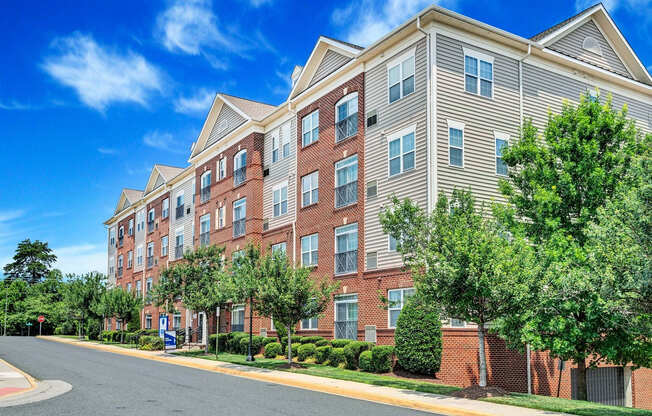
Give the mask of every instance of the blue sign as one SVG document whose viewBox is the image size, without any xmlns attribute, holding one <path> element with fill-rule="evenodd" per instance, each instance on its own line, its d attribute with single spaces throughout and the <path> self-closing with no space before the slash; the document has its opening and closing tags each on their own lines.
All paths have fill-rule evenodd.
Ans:
<svg viewBox="0 0 652 416">
<path fill-rule="evenodd" d="M 160 315 L 159 318 L 159 336 L 160 338 L 164 338 L 165 331 L 169 330 L 168 329 L 168 316 L 166 315 Z"/>
<path fill-rule="evenodd" d="M 165 331 L 164 334 L 164 338 L 165 350 L 174 349 L 176 349 L 176 331 L 172 330 L 173 331 Z"/>
</svg>

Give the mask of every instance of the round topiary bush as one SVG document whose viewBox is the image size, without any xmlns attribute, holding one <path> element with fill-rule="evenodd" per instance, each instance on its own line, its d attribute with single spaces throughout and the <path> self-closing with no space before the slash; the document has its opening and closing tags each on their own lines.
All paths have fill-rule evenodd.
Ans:
<svg viewBox="0 0 652 416">
<path fill-rule="evenodd" d="M 337 367 L 341 364 L 345 364 L 346 362 L 346 358 L 344 352 L 344 348 L 333 348 L 329 356 L 329 364 L 330 366 Z"/>
<path fill-rule="evenodd" d="M 412 373 L 419 374 L 432 375 L 440 370 L 442 350 L 442 335 L 440 315 L 434 307 L 416 299 L 411 299 L 403 308 L 398 318 L 395 333 L 395 351 L 398 363 L 401 368 Z"/>
<path fill-rule="evenodd" d="M 359 366 L 360 370 L 367 372 L 374 372 L 374 369 L 372 363 L 372 354 L 371 350 L 367 350 L 362 352 L 359 357 Z"/>
<path fill-rule="evenodd" d="M 316 348 L 314 344 L 310 343 L 306 343 L 308 344 L 301 344 L 297 349 L 298 362 L 299 361 L 304 361 L 308 358 L 314 356 L 316 352 Z"/>
<path fill-rule="evenodd" d="M 385 373 L 391 371 L 393 362 L 394 346 L 384 345 L 374 347 L 371 351 L 371 359 L 373 368 L 375 372 L 380 373 Z"/>
<path fill-rule="evenodd" d="M 363 341 L 354 341 L 344 346 L 344 353 L 346 361 L 346 368 L 349 369 L 354 370 L 358 368 L 358 361 L 360 353 L 369 349 L 374 346 L 371 343 Z"/>
<path fill-rule="evenodd" d="M 333 348 L 329 345 L 325 345 L 325 346 L 318 347 L 317 346 L 315 355 L 316 361 L 319 364 L 326 362 L 329 358 L 331 352 Z"/>
<path fill-rule="evenodd" d="M 282 347 L 280 343 L 276 342 L 272 342 L 265 345 L 264 352 L 264 357 L 267 358 L 277 358 L 275 357 L 282 354 Z"/>
</svg>

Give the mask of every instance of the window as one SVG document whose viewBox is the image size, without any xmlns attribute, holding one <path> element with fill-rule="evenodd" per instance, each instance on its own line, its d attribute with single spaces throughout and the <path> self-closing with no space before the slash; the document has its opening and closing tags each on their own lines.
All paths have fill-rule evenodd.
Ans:
<svg viewBox="0 0 652 416">
<path fill-rule="evenodd" d="M 241 236 L 245 234 L 246 208 L 246 198 L 241 198 L 233 203 L 233 236 L 237 237 Z"/>
<path fill-rule="evenodd" d="M 282 126 L 281 127 L 281 137 L 282 153 L 282 157 L 285 158 L 289 156 L 290 154 L 290 127 L 291 129 L 290 123 L 287 123 Z"/>
<path fill-rule="evenodd" d="M 278 131 L 279 130 L 275 131 L 272 137 L 272 163 L 277 162 L 279 159 L 279 138 Z"/>
<path fill-rule="evenodd" d="M 118 232 L 118 239 L 119 245 L 121 248 L 123 244 L 124 232 L 124 227 L 122 226 L 120 226 Z"/>
<path fill-rule="evenodd" d="M 168 218 L 169 214 L 169 198 L 167 198 L 162 201 L 162 215 L 161 213 L 162 219 Z"/>
<path fill-rule="evenodd" d="M 161 256 L 167 256 L 168 254 L 168 236 L 164 236 L 161 240 Z"/>
<path fill-rule="evenodd" d="M 392 103 L 414 92 L 414 82 L 415 62 L 414 49 L 411 52 L 388 64 L 388 76 L 389 98 L 389 103 Z"/>
<path fill-rule="evenodd" d="M 127 268 L 131 268 L 133 265 L 133 251 L 129 251 L 127 254 L 128 254 L 127 263 Z"/>
<path fill-rule="evenodd" d="M 307 146 L 312 143 L 318 140 L 319 134 L 319 110 L 317 110 L 303 117 L 302 122 L 302 143 L 303 147 Z"/>
<path fill-rule="evenodd" d="M 494 132 L 495 140 L 495 170 L 497 175 L 506 176 L 508 175 L 508 168 L 502 157 L 503 150 L 508 144 L 509 139 L 509 135 L 502 133 L 498 132 Z"/>
<path fill-rule="evenodd" d="M 368 252 L 367 255 L 367 270 L 372 270 L 377 269 L 377 252 L 373 251 L 375 252 Z"/>
<path fill-rule="evenodd" d="M 118 258 L 118 277 L 121 277 L 123 273 L 123 255 L 119 255 Z"/>
<path fill-rule="evenodd" d="M 463 320 L 455 318 L 450 318 L 450 326 L 453 327 L 464 327 L 466 326 L 466 322 Z"/>
<path fill-rule="evenodd" d="M 152 329 L 152 318 L 151 314 L 146 314 L 145 319 L 145 325 L 146 329 Z"/>
<path fill-rule="evenodd" d="M 335 163 L 335 207 L 338 208 L 357 202 L 357 187 L 358 165 L 358 159 L 357 154 L 337 162 Z"/>
<path fill-rule="evenodd" d="M 245 309 L 244 305 L 234 305 L 232 309 L 231 315 L 231 332 L 240 332 L 244 331 L 244 321 Z"/>
<path fill-rule="evenodd" d="M 175 235 L 175 259 L 179 259 L 183 256 L 184 234 L 184 228 L 180 228 L 176 230 Z"/>
<path fill-rule="evenodd" d="M 154 244 L 155 243 L 151 242 L 147 244 L 147 266 L 148 268 L 153 266 L 154 260 Z"/>
<path fill-rule="evenodd" d="M 183 191 L 177 194 L 176 199 L 176 219 L 181 219 L 184 215 L 184 195 Z"/>
<path fill-rule="evenodd" d="M 493 57 L 469 50 L 464 48 L 465 59 L 464 63 L 465 75 L 465 90 L 470 93 L 477 94 L 489 98 L 493 98 Z"/>
<path fill-rule="evenodd" d="M 137 231 L 143 231 L 145 227 L 145 212 L 146 211 L 142 210 L 137 213 Z"/>
<path fill-rule="evenodd" d="M 225 178 L 226 176 L 226 157 L 225 159 L 224 157 L 219 160 L 218 164 L 219 180 L 221 180 Z"/>
<path fill-rule="evenodd" d="M 463 143 L 464 131 L 464 123 L 455 122 L 450 120 L 448 121 L 449 137 L 449 166 L 463 167 L 464 163 L 464 156 L 463 151 L 464 147 Z"/>
<path fill-rule="evenodd" d="M 397 241 L 393 236 L 389 235 L 388 236 L 388 250 L 391 252 L 395 252 L 397 249 Z"/>
<path fill-rule="evenodd" d="M 302 207 L 305 207 L 309 205 L 314 204 L 318 202 L 318 192 L 319 172 L 317 171 L 310 174 L 306 175 L 302 177 Z"/>
<path fill-rule="evenodd" d="M 206 246 L 210 244 L 210 214 L 204 214 L 200 219 L 200 246 L 202 247 Z"/>
<path fill-rule="evenodd" d="M 148 211 L 148 232 L 152 232 L 154 231 L 154 227 L 155 211 L 156 210 L 152 209 Z"/>
<path fill-rule="evenodd" d="M 181 314 L 174 314 L 173 317 L 173 329 L 175 329 L 176 330 L 181 328 Z"/>
<path fill-rule="evenodd" d="M 234 156 L 234 187 L 242 183 L 246 180 L 246 171 L 247 153 L 246 149 L 243 149 Z"/>
<path fill-rule="evenodd" d="M 133 235 L 134 220 L 132 219 L 130 219 L 128 225 L 128 233 L 130 236 Z"/>
<path fill-rule="evenodd" d="M 211 175 L 211 170 L 205 172 L 201 175 L 200 182 L 201 186 L 200 193 L 200 202 L 207 202 L 210 198 Z"/>
<path fill-rule="evenodd" d="M 220 206 L 216 211 L 217 220 L 216 222 L 216 226 L 219 230 L 225 226 L 225 206 Z"/>
<path fill-rule="evenodd" d="M 117 318 L 116 320 L 116 330 L 121 330 L 121 320 L 120 322 Z"/>
<path fill-rule="evenodd" d="M 139 279 L 136 283 L 136 291 L 138 296 L 141 296 L 142 294 L 141 290 L 142 288 L 142 281 L 140 280 Z"/>
<path fill-rule="evenodd" d="M 111 246 L 115 246 L 115 228 L 111 228 L 109 232 L 109 236 L 110 244 Z"/>
<path fill-rule="evenodd" d="M 388 291 L 388 301 L 389 299 L 388 308 L 388 322 L 389 328 L 395 328 L 398 317 L 402 309 L 409 298 L 414 295 L 416 289 L 412 288 L 406 288 L 404 289 L 396 289 Z"/>
<path fill-rule="evenodd" d="M 281 252 L 279 253 L 286 254 L 287 252 L 287 243 L 285 242 L 281 242 L 283 243 L 278 243 L 271 246 L 271 249 L 272 253 Z"/>
<path fill-rule="evenodd" d="M 148 277 L 146 280 L 146 287 L 145 285 L 146 294 L 150 294 L 149 293 L 152 288 L 152 286 L 153 280 L 152 282 L 152 277 Z"/>
<path fill-rule="evenodd" d="M 318 328 L 318 317 L 313 317 L 315 318 L 305 319 L 301 321 L 301 329 L 304 330 L 317 330 Z"/>
<path fill-rule="evenodd" d="M 126 287 L 128 292 L 131 292 L 132 290 L 132 284 L 130 281 L 128 284 L 127 282 L 127 287 Z"/>
<path fill-rule="evenodd" d="M 353 92 L 340 99 L 336 105 L 336 141 L 341 141 L 356 134 L 358 127 L 358 92 Z"/>
<path fill-rule="evenodd" d="M 287 192 L 288 182 L 286 181 L 282 183 L 275 186 L 273 190 L 273 216 L 276 217 L 283 215 L 287 213 Z"/>
<path fill-rule="evenodd" d="M 140 266 L 143 264 L 143 246 L 141 245 L 140 244 L 137 248 L 137 256 L 136 263 L 139 267 Z"/>
<path fill-rule="evenodd" d="M 301 260 L 303 266 L 316 266 L 318 263 L 318 233 L 306 236 L 301 238 Z"/>
<path fill-rule="evenodd" d="M 358 237 L 358 227 L 357 223 L 347 225 L 338 227 L 335 230 L 335 274 L 353 273 L 357 271 L 357 259 Z"/>
<path fill-rule="evenodd" d="M 115 271 L 115 259 L 114 257 L 110 257 L 109 260 L 109 273 L 112 277 L 114 275 Z"/>
<path fill-rule="evenodd" d="M 352 294 L 350 295 L 340 295 L 335 297 L 335 339 L 357 339 L 358 315 L 358 299 L 357 294 Z"/>
<path fill-rule="evenodd" d="M 393 176 L 415 168 L 415 127 L 410 127 L 410 128 L 402 131 L 389 139 L 389 145 L 388 149 L 389 155 L 389 177 Z"/>
</svg>

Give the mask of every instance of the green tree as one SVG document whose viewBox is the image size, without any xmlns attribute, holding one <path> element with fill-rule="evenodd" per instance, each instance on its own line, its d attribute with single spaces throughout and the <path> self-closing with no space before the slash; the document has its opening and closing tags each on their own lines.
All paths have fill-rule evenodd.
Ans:
<svg viewBox="0 0 652 416">
<path fill-rule="evenodd" d="M 318 279 L 311 278 L 311 269 L 303 267 L 295 267 L 289 264 L 286 254 L 278 251 L 262 256 L 260 263 L 260 274 L 261 278 L 259 282 L 258 295 L 254 302 L 254 309 L 262 316 L 273 318 L 275 322 L 280 322 L 288 328 L 293 328 L 303 319 L 309 319 L 322 314 L 338 285 L 324 278 Z M 288 331 L 288 360 L 290 367 L 292 364 L 292 354 L 291 331 Z"/>
<path fill-rule="evenodd" d="M 405 263 L 411 270 L 418 294 L 426 301 L 440 306 L 447 316 L 463 319 L 477 324 L 479 355 L 479 386 L 486 386 L 487 378 L 485 347 L 485 324 L 518 310 L 526 292 L 525 287 L 533 272 L 533 251 L 519 235 L 510 235 L 503 226 L 482 209 L 477 209 L 470 191 L 455 189 L 450 202 L 444 194 L 440 194 L 435 211 L 429 214 L 408 199 L 401 201 L 394 197 L 392 205 L 381 212 L 380 219 L 384 231 L 398 240 L 398 250 L 402 255 Z"/>
<path fill-rule="evenodd" d="M 114 317 L 122 323 L 122 328 L 126 328 L 127 321 L 130 319 L 134 310 L 142 306 L 142 298 L 134 293 L 126 290 L 120 287 L 116 287 L 107 291 L 101 302 L 106 304 L 105 309 L 108 313 L 108 316 Z M 124 331 L 121 331 L 121 338 L 120 342 L 124 344 Z"/>
<path fill-rule="evenodd" d="M 96 305 L 101 299 L 103 294 L 106 289 L 106 279 L 103 274 L 96 272 L 91 272 L 80 276 L 68 276 L 69 280 L 64 291 L 64 300 L 71 316 L 79 321 L 79 336 L 82 340 L 84 336 L 84 328 L 85 320 L 92 318 L 98 319 L 100 318 L 95 311 Z"/>
<path fill-rule="evenodd" d="M 22 279 L 31 284 L 37 283 L 47 276 L 50 270 L 50 266 L 55 263 L 57 258 L 49 247 L 47 242 L 42 242 L 38 240 L 32 241 L 26 239 L 19 242 L 12 262 L 4 266 L 4 272 L 11 280 Z"/>
<path fill-rule="evenodd" d="M 589 364 L 595 364 L 598 359 L 615 360 L 630 351 L 636 336 L 623 325 L 628 321 L 622 313 L 614 315 L 620 302 L 617 298 L 623 293 L 617 286 L 607 291 L 602 274 L 596 274 L 594 255 L 588 245 L 590 224 L 596 221 L 601 207 L 616 194 L 617 188 L 631 186 L 627 173 L 634 157 L 644 150 L 650 138 L 643 142 L 632 120 L 628 119 L 626 106 L 620 111 L 613 110 L 610 96 L 603 104 L 586 94 L 581 97 L 578 107 L 565 102 L 559 115 L 550 114 L 542 138 L 529 120 L 525 122 L 520 139 L 503 150 L 503 159 L 509 167 L 509 180 L 501 180 L 500 189 L 515 209 L 516 216 L 530 241 L 538 245 L 537 259 L 543 273 L 528 289 L 533 294 L 527 307 L 520 313 L 498 322 L 496 327 L 511 345 L 519 345 L 526 341 L 535 348 L 549 350 L 553 356 L 566 360 L 573 360 L 578 366 L 578 399 L 586 399 L 586 359 L 596 357 Z"/>
</svg>

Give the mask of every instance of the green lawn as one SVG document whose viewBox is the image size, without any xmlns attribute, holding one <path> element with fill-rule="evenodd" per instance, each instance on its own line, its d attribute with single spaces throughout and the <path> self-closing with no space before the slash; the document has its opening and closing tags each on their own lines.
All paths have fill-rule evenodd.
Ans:
<svg viewBox="0 0 652 416">
<path fill-rule="evenodd" d="M 482 399 L 482 400 L 490 402 L 518 406 L 543 410 L 561 412 L 585 416 L 625 416 L 632 415 L 641 416 L 645 415 L 648 416 L 652 415 L 652 411 L 637 409 L 603 405 L 590 402 L 573 400 L 544 396 L 523 394 L 521 393 L 512 393 L 508 396 Z"/>
<path fill-rule="evenodd" d="M 79 336 L 77 335 L 55 335 L 58 337 L 72 339 L 78 340 L 79 338 Z M 84 340 L 88 340 L 88 337 L 86 336 L 84 336 Z"/>
</svg>

